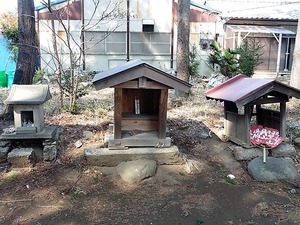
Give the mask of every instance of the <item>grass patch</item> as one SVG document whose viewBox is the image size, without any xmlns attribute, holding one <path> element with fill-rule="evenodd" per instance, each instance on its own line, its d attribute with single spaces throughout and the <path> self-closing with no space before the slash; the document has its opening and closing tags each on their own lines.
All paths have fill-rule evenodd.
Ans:
<svg viewBox="0 0 300 225">
<path fill-rule="evenodd" d="M 7 173 L 7 178 L 10 180 L 15 180 L 17 178 L 17 174 L 13 171 L 11 171 Z"/>
</svg>

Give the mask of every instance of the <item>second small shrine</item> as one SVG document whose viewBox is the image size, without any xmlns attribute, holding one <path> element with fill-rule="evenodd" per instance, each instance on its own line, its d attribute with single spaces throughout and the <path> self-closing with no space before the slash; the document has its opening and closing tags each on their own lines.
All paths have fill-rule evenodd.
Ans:
<svg viewBox="0 0 300 225">
<path fill-rule="evenodd" d="M 245 147 L 251 147 L 252 145 L 250 139 L 250 131 L 252 127 L 259 125 L 263 127 L 270 128 L 278 130 L 281 137 L 285 140 L 286 138 L 286 126 L 287 108 L 286 103 L 293 97 L 300 99 L 300 90 L 278 81 L 266 79 L 252 78 L 240 74 L 230 79 L 219 85 L 208 90 L 205 94 L 207 99 L 212 99 L 224 102 L 224 135 L 230 140 Z M 267 106 L 271 104 L 276 105 L 276 109 Z"/>
</svg>

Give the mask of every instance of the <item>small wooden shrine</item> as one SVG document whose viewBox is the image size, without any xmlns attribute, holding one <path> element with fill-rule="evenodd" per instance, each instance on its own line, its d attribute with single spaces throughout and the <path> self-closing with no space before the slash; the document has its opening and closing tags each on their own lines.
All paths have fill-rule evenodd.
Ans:
<svg viewBox="0 0 300 225">
<path fill-rule="evenodd" d="M 278 130 L 281 137 L 286 138 L 286 119 L 287 115 L 286 110 L 286 104 L 291 97 L 300 98 L 300 90 L 275 80 L 252 78 L 242 75 L 238 75 L 209 90 L 205 94 L 207 99 L 212 99 L 224 101 L 224 135 L 230 140 L 238 144 L 245 146 L 251 146 L 250 137 L 250 127 L 253 125 L 261 125 L 265 127 L 273 128 Z M 270 107 L 264 107 L 268 104 L 278 104 L 278 110 L 270 109 Z"/>
<path fill-rule="evenodd" d="M 140 60 L 133 60 L 126 63 L 100 73 L 96 74 L 92 81 L 97 90 L 108 88 L 114 88 L 114 131 L 113 136 L 108 141 L 108 149 L 126 149 L 129 147 L 171 147 L 171 142 L 170 138 L 166 137 L 166 127 L 168 95 L 168 89 L 174 89 L 189 93 L 190 84 L 148 64 Z"/>
</svg>

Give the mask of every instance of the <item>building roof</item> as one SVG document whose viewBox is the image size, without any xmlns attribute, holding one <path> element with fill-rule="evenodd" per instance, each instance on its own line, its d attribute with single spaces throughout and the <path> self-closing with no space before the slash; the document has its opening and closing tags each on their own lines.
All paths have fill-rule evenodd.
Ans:
<svg viewBox="0 0 300 225">
<path fill-rule="evenodd" d="M 49 90 L 49 86 L 47 85 L 17 85 L 13 84 L 10 93 L 6 100 L 4 102 L 5 104 L 10 105 L 39 105 L 44 103 L 50 99 L 52 97 Z"/>
<path fill-rule="evenodd" d="M 223 12 L 219 16 L 227 20 L 232 18 L 239 19 L 255 19 L 278 20 L 298 20 L 300 2 L 295 0 L 288 0 L 284 1 L 280 0 L 265 1 L 259 0 L 207 0 L 206 4 L 215 9 Z"/>
<path fill-rule="evenodd" d="M 227 26 L 231 31 L 236 32 L 255 33 L 264 33 L 279 34 L 296 35 L 293 31 L 286 29 L 282 27 L 268 26 L 263 26 L 245 25 L 227 25 Z"/>
<path fill-rule="evenodd" d="M 162 84 L 172 89 L 178 89 L 187 93 L 192 85 L 187 82 L 182 80 L 163 71 L 139 59 L 134 60 L 130 61 L 107 70 L 96 74 L 92 81 L 96 88 L 98 90 L 109 87 L 113 87 L 128 81 L 134 80 L 141 77 L 144 77 Z"/>
<path fill-rule="evenodd" d="M 190 0 L 190 5 L 204 10 L 209 12 L 218 14 L 222 12 L 217 10 L 216 10 L 207 5 L 203 4 L 200 4 L 200 3 L 196 1 Z"/>
<path fill-rule="evenodd" d="M 64 2 L 67 2 L 67 0 L 54 0 L 50 1 L 51 6 L 54 6 L 60 4 Z M 41 3 L 42 4 L 35 7 L 35 11 L 39 11 L 48 7 L 46 6 L 48 5 Z"/>
<path fill-rule="evenodd" d="M 205 94 L 207 99 L 213 99 L 223 101 L 227 101 L 235 103 L 238 108 L 239 108 L 265 95 L 272 94 L 275 92 L 283 94 L 289 97 L 293 97 L 300 98 L 300 90 L 280 82 L 275 80 L 263 79 L 255 78 L 251 78 L 244 75 L 238 75 L 213 88 L 208 90 Z"/>
</svg>

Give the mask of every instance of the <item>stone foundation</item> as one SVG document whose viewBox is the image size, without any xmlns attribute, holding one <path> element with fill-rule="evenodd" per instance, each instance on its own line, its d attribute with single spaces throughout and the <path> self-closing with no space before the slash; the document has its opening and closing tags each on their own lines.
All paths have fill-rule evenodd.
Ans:
<svg viewBox="0 0 300 225">
<path fill-rule="evenodd" d="M 175 165 L 176 164 L 184 164 L 185 162 L 183 155 L 178 150 L 177 146 L 172 146 L 168 148 L 130 148 L 127 150 L 109 150 L 108 148 L 90 149 L 85 149 L 85 157 L 87 161 L 88 165 L 97 166 L 103 166 L 112 167 L 116 166 L 120 163 L 125 161 L 129 161 L 141 159 L 148 159 L 155 160 L 159 164 Z"/>
</svg>

